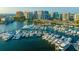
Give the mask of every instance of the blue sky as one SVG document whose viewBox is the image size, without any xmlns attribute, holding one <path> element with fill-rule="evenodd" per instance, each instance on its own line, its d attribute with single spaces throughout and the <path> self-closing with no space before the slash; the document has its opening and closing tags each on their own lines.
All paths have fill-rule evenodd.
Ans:
<svg viewBox="0 0 79 59">
<path fill-rule="evenodd" d="M 47 10 L 51 12 L 59 12 L 60 13 L 65 12 L 78 13 L 79 13 L 79 8 L 77 7 L 0 7 L 0 13 L 16 13 L 16 11 L 29 11 L 42 10 Z"/>
</svg>

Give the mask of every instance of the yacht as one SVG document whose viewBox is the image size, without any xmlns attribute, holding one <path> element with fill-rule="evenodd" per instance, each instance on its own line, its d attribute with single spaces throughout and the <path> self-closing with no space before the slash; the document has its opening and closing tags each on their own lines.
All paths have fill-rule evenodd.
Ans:
<svg viewBox="0 0 79 59">
<path fill-rule="evenodd" d="M 39 32 L 38 30 L 37 36 L 41 36 L 42 35 L 41 31 Z"/>
<path fill-rule="evenodd" d="M 55 36 L 54 35 L 51 39 L 52 41 L 55 40 Z"/>
<path fill-rule="evenodd" d="M 31 31 L 29 34 L 29 37 L 32 37 L 33 35 L 33 33 Z"/>
<path fill-rule="evenodd" d="M 26 32 L 25 35 L 26 38 L 32 36 L 32 34 L 31 36 L 29 32 Z"/>
<path fill-rule="evenodd" d="M 51 42 L 55 39 L 55 37 L 52 33 L 51 35 L 49 35 L 48 39 L 47 37 L 48 42 L 52 43 Z"/>
<path fill-rule="evenodd" d="M 54 40 L 51 39 L 49 39 L 48 42 L 50 43 Z"/>
<path fill-rule="evenodd" d="M 70 37 L 69 39 L 68 37 L 69 40 L 65 41 L 61 41 L 63 42 L 59 43 L 59 46 L 63 48 L 63 51 L 67 49 L 70 45 Z M 58 43 L 58 42 L 57 41 L 57 43 Z"/>
<path fill-rule="evenodd" d="M 60 45 L 61 44 L 55 43 L 54 42 L 55 46 L 55 50 L 58 51 L 62 48 Z"/>
<path fill-rule="evenodd" d="M 76 35 L 79 35 L 79 31 L 77 31 Z"/>
<path fill-rule="evenodd" d="M 79 40 L 73 45 L 76 50 L 79 51 Z"/>
<path fill-rule="evenodd" d="M 64 42 L 63 42 L 59 45 L 64 48 L 67 44 Z"/>
<path fill-rule="evenodd" d="M 58 40 L 56 37 L 55 40 L 52 41 L 51 44 L 55 44 Z"/>
<path fill-rule="evenodd" d="M 37 32 L 36 30 L 34 34 L 35 34 L 36 36 Z"/>
<path fill-rule="evenodd" d="M 22 38 L 25 37 L 26 33 L 27 32 L 22 32 L 22 37 L 21 35 Z"/>
<path fill-rule="evenodd" d="M 62 40 L 58 40 L 57 43 L 57 44 L 61 44 L 62 42 Z"/>
<path fill-rule="evenodd" d="M 49 35 L 47 34 L 46 34 L 42 36 L 43 37 L 41 38 L 46 40 L 47 39 Z"/>
<path fill-rule="evenodd" d="M 59 39 L 61 40 L 65 39 L 65 36 L 63 36 Z"/>
<path fill-rule="evenodd" d="M 17 34 L 15 35 L 14 36 L 12 39 L 14 39 L 12 40 L 19 39 L 21 38 L 21 34 Z"/>
<path fill-rule="evenodd" d="M 22 34 L 20 30 L 17 30 L 15 34 L 12 39 L 14 40 L 15 39 L 20 39 L 22 36 Z"/>
<path fill-rule="evenodd" d="M 10 39 L 11 39 L 11 38 L 13 35 L 7 32 L 8 33 L 2 33 L 0 34 L 0 38 L 4 41 L 6 41 Z"/>
<path fill-rule="evenodd" d="M 61 50 L 62 51 L 66 50 L 63 48 L 67 45 L 64 43 L 60 43 L 62 44 L 55 43 L 55 46 L 57 47 L 55 47 L 57 51 Z"/>
<path fill-rule="evenodd" d="M 54 35 L 56 38 L 60 38 L 62 36 L 58 35 Z"/>
<path fill-rule="evenodd" d="M 45 40 L 50 40 L 52 37 L 52 35 L 48 35 L 47 39 Z"/>
<path fill-rule="evenodd" d="M 24 25 L 22 29 L 26 29 L 30 27 L 27 25 L 25 25 L 25 27 Z"/>
<path fill-rule="evenodd" d="M 66 41 L 71 42 L 72 38 L 70 37 L 64 39 L 66 39 Z"/>
</svg>

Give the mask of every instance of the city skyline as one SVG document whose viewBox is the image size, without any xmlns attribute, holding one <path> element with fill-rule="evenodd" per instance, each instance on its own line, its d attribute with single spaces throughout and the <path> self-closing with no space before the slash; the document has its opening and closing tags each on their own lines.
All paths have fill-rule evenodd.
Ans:
<svg viewBox="0 0 79 59">
<path fill-rule="evenodd" d="M 14 13 L 15 15 L 16 11 L 42 11 L 40 10 L 46 11 L 44 10 L 51 12 L 57 12 L 61 13 L 66 12 L 75 13 L 79 13 L 79 8 L 77 7 L 0 7 L 0 14 L 5 14 L 5 13 L 9 14 Z"/>
</svg>

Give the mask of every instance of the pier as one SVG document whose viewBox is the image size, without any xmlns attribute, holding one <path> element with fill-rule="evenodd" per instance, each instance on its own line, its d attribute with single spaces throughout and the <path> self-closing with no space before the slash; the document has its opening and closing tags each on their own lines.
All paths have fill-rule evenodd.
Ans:
<svg viewBox="0 0 79 59">
<path fill-rule="evenodd" d="M 74 37 L 79 36 L 78 33 L 79 31 L 73 30 L 64 26 L 58 26 L 58 25 L 51 27 L 53 26 L 45 26 L 31 25 L 25 25 L 25 26 L 21 28 L 23 29 L 16 30 L 15 33 L 10 32 L 0 33 L 0 39 L 4 40 L 2 41 L 13 40 L 19 40 L 21 38 L 25 38 L 23 37 L 27 38 L 35 36 L 41 37 L 42 39 L 43 40 L 44 40 L 51 44 L 51 45 L 55 45 L 55 50 L 57 51 L 61 50 L 62 51 L 66 50 L 71 44 L 72 46 L 72 40 L 74 40 L 73 36 Z M 78 41 L 78 38 L 77 39 Z"/>
</svg>

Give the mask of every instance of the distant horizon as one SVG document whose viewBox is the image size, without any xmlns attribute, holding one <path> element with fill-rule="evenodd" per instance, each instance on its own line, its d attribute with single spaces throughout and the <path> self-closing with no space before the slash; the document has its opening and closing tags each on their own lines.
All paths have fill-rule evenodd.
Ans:
<svg viewBox="0 0 79 59">
<path fill-rule="evenodd" d="M 24 11 L 22 12 L 27 11 L 42 11 L 40 10 L 46 11 L 44 10 L 54 13 L 52 12 L 57 12 L 61 13 L 65 12 L 66 14 L 66 12 L 73 13 L 79 13 L 79 8 L 77 7 L 0 7 L 0 14 L 16 14 L 16 11 Z"/>
</svg>

